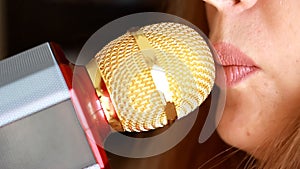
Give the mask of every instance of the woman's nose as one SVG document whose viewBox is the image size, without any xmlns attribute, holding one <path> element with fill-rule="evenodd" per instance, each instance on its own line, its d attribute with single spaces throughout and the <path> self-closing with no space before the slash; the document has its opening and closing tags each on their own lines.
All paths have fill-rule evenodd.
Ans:
<svg viewBox="0 0 300 169">
<path fill-rule="evenodd" d="M 204 0 L 205 2 L 210 4 L 216 8 L 217 10 L 221 11 L 225 10 L 229 10 L 233 12 L 235 11 L 240 12 L 242 11 L 250 8 L 256 4 L 257 0 Z"/>
</svg>

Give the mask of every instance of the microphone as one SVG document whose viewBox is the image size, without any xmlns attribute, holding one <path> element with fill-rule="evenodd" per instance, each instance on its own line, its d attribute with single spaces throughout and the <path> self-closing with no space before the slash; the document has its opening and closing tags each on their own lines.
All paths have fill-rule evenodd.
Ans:
<svg viewBox="0 0 300 169">
<path fill-rule="evenodd" d="M 164 126 L 178 118 L 182 118 L 198 107 L 208 96 L 214 84 L 215 72 L 214 61 L 209 48 L 205 40 L 196 31 L 189 27 L 182 24 L 170 22 L 154 24 L 138 28 L 133 28 L 124 35 L 111 42 L 107 45 L 87 64 L 87 68 L 101 102 L 104 107 L 104 111 L 109 123 L 118 131 L 136 131 L 134 132 L 146 131 Z"/>
<path fill-rule="evenodd" d="M 184 117 L 197 108 L 205 100 L 212 90 L 215 76 L 215 70 L 213 57 L 206 40 L 193 29 L 185 25 L 173 22 L 162 22 L 155 24 L 148 25 L 138 28 L 133 28 L 123 35 L 112 41 L 99 51 L 87 65 L 82 66 L 71 64 L 65 57 L 58 45 L 54 43 L 46 43 L 7 59 L 0 62 L 0 94 L 1 98 L 0 107 L 0 168 L 45 168 L 45 165 L 49 168 L 109 168 L 108 160 L 104 150 L 98 143 L 100 138 L 105 138 L 112 129 L 122 132 L 126 131 L 137 132 L 152 130 L 172 123 L 177 119 Z"/>
</svg>

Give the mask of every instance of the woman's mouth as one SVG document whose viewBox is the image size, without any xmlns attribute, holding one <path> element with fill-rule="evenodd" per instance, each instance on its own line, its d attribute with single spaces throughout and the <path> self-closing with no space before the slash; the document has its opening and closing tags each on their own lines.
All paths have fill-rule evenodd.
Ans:
<svg viewBox="0 0 300 169">
<path fill-rule="evenodd" d="M 235 85 L 243 81 L 244 80 L 253 73 L 260 69 L 255 65 L 255 63 L 249 57 L 234 46 L 230 44 L 221 42 L 222 43 L 218 43 L 214 44 L 214 47 L 218 55 L 220 64 L 222 65 L 225 72 L 226 78 L 226 83 L 228 87 L 234 86 Z"/>
</svg>

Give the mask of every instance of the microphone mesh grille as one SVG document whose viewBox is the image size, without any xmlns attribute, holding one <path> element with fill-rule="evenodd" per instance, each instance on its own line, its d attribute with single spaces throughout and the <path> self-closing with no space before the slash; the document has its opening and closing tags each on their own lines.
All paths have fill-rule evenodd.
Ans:
<svg viewBox="0 0 300 169">
<path fill-rule="evenodd" d="M 166 102 L 162 93 L 157 90 L 151 75 L 151 69 L 147 64 L 134 38 L 130 33 L 127 33 L 114 40 L 104 47 L 95 57 L 99 67 L 102 78 L 105 83 L 111 99 L 119 119 L 125 131 L 145 131 L 163 126 L 167 124 L 167 117 L 165 111 Z M 197 108 L 207 97 L 212 89 L 215 76 L 215 70 L 213 56 L 207 43 L 200 34 L 190 27 L 176 23 L 167 22 L 150 25 L 140 28 L 153 48 L 159 66 L 164 69 L 169 86 L 176 109 L 178 118 L 183 117 Z"/>
</svg>

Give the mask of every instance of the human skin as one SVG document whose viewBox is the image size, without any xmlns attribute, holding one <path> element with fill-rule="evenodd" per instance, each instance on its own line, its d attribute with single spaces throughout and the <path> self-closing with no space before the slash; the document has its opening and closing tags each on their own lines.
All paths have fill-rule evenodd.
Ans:
<svg viewBox="0 0 300 169">
<path fill-rule="evenodd" d="M 274 138 L 280 137 L 284 128 L 294 119 L 299 119 L 300 113 L 300 31 L 300 21 L 298 18 L 300 14 L 300 0 L 246 0 L 242 1 L 224 0 L 204 0 L 207 4 L 207 14 L 210 32 L 209 37 L 212 44 L 217 44 L 221 42 L 235 46 L 255 63 L 257 70 L 237 83 L 226 87 L 227 92 L 225 108 L 217 130 L 223 140 L 229 144 L 244 150 L 259 157 L 259 154 L 255 154 L 259 150 L 263 151 L 265 147 L 261 146 Z M 222 53 L 222 50 L 227 50 L 226 47 L 220 48 L 216 45 L 216 49 L 218 53 Z M 227 56 L 218 55 L 221 58 Z"/>
</svg>

